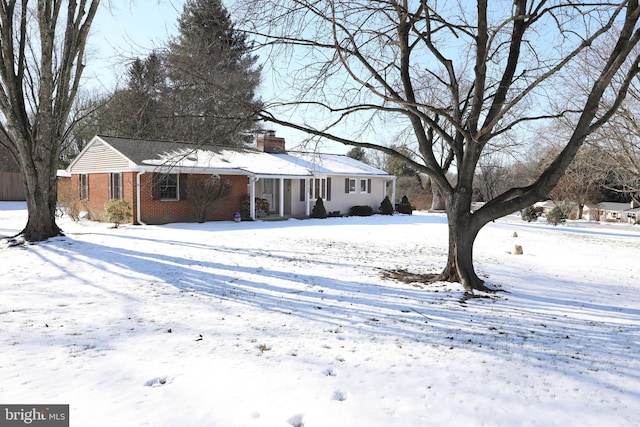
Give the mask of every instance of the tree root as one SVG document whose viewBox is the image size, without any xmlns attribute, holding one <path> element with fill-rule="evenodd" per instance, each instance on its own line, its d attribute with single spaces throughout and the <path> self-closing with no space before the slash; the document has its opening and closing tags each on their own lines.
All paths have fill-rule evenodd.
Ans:
<svg viewBox="0 0 640 427">
<path fill-rule="evenodd" d="M 432 284 L 438 282 L 459 283 L 460 279 L 453 278 L 443 273 L 429 273 L 423 274 L 413 273 L 403 269 L 396 269 L 392 270 L 382 270 L 381 277 L 409 284 Z M 473 290 L 486 293 L 492 294 L 498 292 L 498 290 L 487 287 L 481 280 L 479 283 L 474 283 L 473 289 L 472 291 L 465 291 L 465 294 L 468 294 L 467 299 L 473 297 Z"/>
</svg>

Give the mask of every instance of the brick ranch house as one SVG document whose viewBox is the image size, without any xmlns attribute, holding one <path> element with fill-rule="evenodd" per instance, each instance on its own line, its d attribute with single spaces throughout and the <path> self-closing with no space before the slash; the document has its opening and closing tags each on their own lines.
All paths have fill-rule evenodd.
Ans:
<svg viewBox="0 0 640 427">
<path fill-rule="evenodd" d="M 235 212 L 241 212 L 243 199 L 248 199 L 250 219 L 256 219 L 259 212 L 256 202 L 272 217 L 308 217 L 317 198 L 322 196 L 327 212 L 347 213 L 354 205 L 369 205 L 376 211 L 387 192 L 388 184 L 392 185 L 392 203 L 395 199 L 395 176 L 344 155 L 295 152 L 286 152 L 284 138 L 276 137 L 274 131 L 267 131 L 257 137 L 257 148 L 244 148 L 217 146 L 200 146 L 184 143 L 96 135 L 67 168 L 73 193 L 91 219 L 102 220 L 105 203 L 111 199 L 124 199 L 129 201 L 133 211 L 132 222 L 136 224 L 158 224 L 195 221 L 195 217 L 186 195 L 186 184 L 192 175 L 215 175 L 231 183 L 231 193 L 221 208 L 209 213 L 207 220 L 233 220 Z"/>
</svg>

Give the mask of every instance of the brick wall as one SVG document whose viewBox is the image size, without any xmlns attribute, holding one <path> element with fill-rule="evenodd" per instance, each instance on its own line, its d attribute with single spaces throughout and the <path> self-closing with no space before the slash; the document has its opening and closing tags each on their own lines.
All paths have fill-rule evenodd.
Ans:
<svg viewBox="0 0 640 427">
<path fill-rule="evenodd" d="M 85 200 L 79 200 L 80 192 L 80 175 L 76 174 L 72 175 L 69 182 L 70 192 L 80 205 L 80 209 L 88 212 L 90 220 L 100 221 L 108 221 L 104 216 L 105 203 L 109 200 L 109 173 L 95 173 L 89 175 L 88 192 L 88 198 Z M 132 222 L 135 221 L 136 207 L 136 172 L 124 172 L 122 175 L 122 198 L 129 201 L 132 208 Z"/>
<path fill-rule="evenodd" d="M 141 221 L 148 224 L 162 224 L 176 222 L 195 222 L 194 214 L 188 200 L 153 200 L 152 195 L 152 173 L 141 174 Z M 88 200 L 79 200 L 80 190 L 80 175 L 74 173 L 69 182 L 70 192 L 80 204 L 80 209 L 88 212 L 90 219 L 98 221 L 108 221 L 104 216 L 104 207 L 109 198 L 109 173 L 95 173 L 89 175 Z M 232 181 L 232 190 L 223 206 L 209 215 L 207 221 L 220 220 L 233 220 L 234 213 L 240 211 L 241 199 L 248 192 L 246 176 L 224 176 L 220 178 Z M 122 176 L 122 192 L 123 198 L 129 201 L 132 208 L 132 223 L 138 223 L 137 212 L 136 178 L 137 172 L 124 172 Z"/>
<path fill-rule="evenodd" d="M 160 224 L 176 222 L 194 222 L 195 220 L 193 212 L 188 200 L 154 200 L 152 197 L 152 178 L 153 174 L 147 173 L 141 176 L 141 221 L 148 224 Z M 229 176 L 221 175 L 220 178 L 232 181 L 232 190 L 225 203 L 216 211 L 211 213 L 207 219 L 208 221 L 221 220 L 233 220 L 234 213 L 240 211 L 241 197 L 247 193 L 247 176 Z"/>
</svg>

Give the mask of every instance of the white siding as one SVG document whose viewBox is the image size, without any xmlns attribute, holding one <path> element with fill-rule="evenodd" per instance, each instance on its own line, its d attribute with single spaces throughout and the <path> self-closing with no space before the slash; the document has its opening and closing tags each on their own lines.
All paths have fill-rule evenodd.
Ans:
<svg viewBox="0 0 640 427">
<path fill-rule="evenodd" d="M 332 177 L 331 188 L 331 200 L 324 203 L 327 212 L 336 211 L 340 211 L 342 215 L 349 214 L 351 207 L 358 205 L 369 206 L 373 209 L 374 213 L 377 213 L 380 205 L 385 196 L 386 188 L 385 184 L 386 180 L 383 178 L 371 178 L 371 193 L 359 193 L 359 180 L 367 178 L 354 177 L 357 181 L 357 188 L 355 193 L 345 193 L 345 179 L 348 177 Z"/>
<path fill-rule="evenodd" d="M 99 140 L 94 140 L 90 147 L 87 148 L 75 162 L 71 169 L 71 173 L 81 173 L 104 172 L 121 171 L 131 169 L 133 165 L 130 161 L 105 143 Z"/>
</svg>

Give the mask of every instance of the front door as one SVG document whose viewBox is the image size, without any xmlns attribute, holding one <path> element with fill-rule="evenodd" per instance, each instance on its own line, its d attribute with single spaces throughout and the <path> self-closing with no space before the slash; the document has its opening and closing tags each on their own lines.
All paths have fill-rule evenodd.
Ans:
<svg viewBox="0 0 640 427">
<path fill-rule="evenodd" d="M 269 211 L 274 213 L 275 209 L 274 197 L 275 191 L 275 179 L 263 179 L 262 186 L 262 193 L 261 198 L 266 199 L 269 203 Z"/>
</svg>

